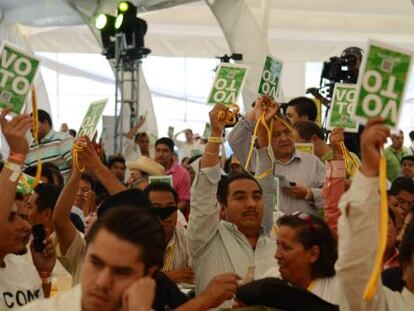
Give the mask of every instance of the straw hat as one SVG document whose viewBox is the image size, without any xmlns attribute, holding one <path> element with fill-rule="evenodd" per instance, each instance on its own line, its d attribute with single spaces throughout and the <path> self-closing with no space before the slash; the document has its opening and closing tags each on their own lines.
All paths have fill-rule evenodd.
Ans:
<svg viewBox="0 0 414 311">
<path fill-rule="evenodd" d="M 146 156 L 141 156 L 135 161 L 126 161 L 126 166 L 128 170 L 136 169 L 144 172 L 147 173 L 152 176 L 163 175 L 164 171 L 165 170 L 163 166 L 150 158 Z"/>
</svg>

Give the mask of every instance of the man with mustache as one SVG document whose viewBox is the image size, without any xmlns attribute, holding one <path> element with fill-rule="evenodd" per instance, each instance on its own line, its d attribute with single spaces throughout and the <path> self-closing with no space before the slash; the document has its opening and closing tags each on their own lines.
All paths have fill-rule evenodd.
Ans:
<svg viewBox="0 0 414 311">
<path fill-rule="evenodd" d="M 10 110 L 5 108 L 0 115 L 0 122 L 2 131 L 10 148 L 9 156 L 0 175 L 1 198 L 0 203 L 0 310 L 16 310 L 31 301 L 49 295 L 51 279 L 51 274 L 56 258 L 53 253 L 53 247 L 50 240 L 45 246 L 43 252 L 34 251 L 33 242 L 31 251 L 34 265 L 20 255 L 25 254 L 30 240 L 31 226 L 28 220 L 28 211 L 22 200 L 16 196 L 17 179 L 20 175 L 28 149 L 28 145 L 25 135 L 31 125 L 31 118 L 27 115 L 19 115 L 10 121 L 6 121 L 6 116 Z"/>
<path fill-rule="evenodd" d="M 261 227 L 263 218 L 264 208 L 263 190 L 255 178 L 245 173 L 236 174 L 220 181 L 221 174 L 219 162 L 219 151 L 225 124 L 219 120 L 219 116 L 227 111 L 226 107 L 221 104 L 216 104 L 210 113 L 211 133 L 203 155 L 201 159 L 199 169 L 193 184 L 191 199 L 191 210 L 189 224 L 187 229 L 188 247 L 195 271 L 196 277 L 196 294 L 200 293 L 214 276 L 222 273 L 231 272 L 244 276 L 250 271 L 249 280 L 262 275 L 276 263 L 273 257 L 275 250 L 275 243 L 267 237 Z M 228 302 L 220 307 L 226 307 L 232 304 Z"/>
</svg>

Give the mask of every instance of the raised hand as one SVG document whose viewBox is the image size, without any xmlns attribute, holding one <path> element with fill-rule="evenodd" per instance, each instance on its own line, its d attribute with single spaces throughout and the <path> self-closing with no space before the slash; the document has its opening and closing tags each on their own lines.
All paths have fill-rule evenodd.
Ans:
<svg viewBox="0 0 414 311">
<path fill-rule="evenodd" d="M 369 177 L 378 176 L 379 172 L 379 163 L 383 146 L 387 142 L 387 138 L 390 137 L 390 130 L 385 124 L 382 118 L 377 117 L 369 120 L 361 136 L 361 151 L 362 165 L 360 170 L 365 176 Z"/>
<path fill-rule="evenodd" d="M 122 311 L 148 311 L 152 310 L 152 306 L 155 296 L 155 292 L 156 284 L 155 280 L 150 277 L 145 277 L 139 279 L 133 283 L 124 291 L 122 299 Z"/>
<path fill-rule="evenodd" d="M 8 108 L 1 110 L 0 117 L 0 123 L 2 131 L 5 137 L 11 152 L 18 154 L 25 155 L 27 154 L 29 149 L 28 144 L 26 137 L 26 133 L 31 127 L 32 123 L 32 119 L 29 115 L 25 114 L 19 115 L 15 117 L 9 122 L 6 118 L 7 115 L 11 110 Z"/>
<path fill-rule="evenodd" d="M 339 160 L 343 159 L 343 154 L 340 145 L 344 140 L 344 132 L 343 128 L 335 128 L 330 134 L 329 140 L 330 140 L 331 147 L 333 151 L 334 157 L 335 160 Z"/>
</svg>

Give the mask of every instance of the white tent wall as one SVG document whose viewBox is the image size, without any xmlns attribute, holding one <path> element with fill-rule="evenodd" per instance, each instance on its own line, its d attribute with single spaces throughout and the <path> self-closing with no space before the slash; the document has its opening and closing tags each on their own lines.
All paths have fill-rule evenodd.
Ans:
<svg viewBox="0 0 414 311">
<path fill-rule="evenodd" d="M 345 48 L 351 46 L 364 47 L 367 39 L 372 38 L 414 50 L 414 7 L 409 0 L 345 0 L 245 0 L 249 7 L 258 25 L 269 25 L 266 33 L 268 46 L 273 55 L 283 60 L 285 65 L 282 80 L 286 99 L 303 94 L 305 86 L 305 66 L 307 62 L 322 62 L 332 56 L 337 56 Z M 229 46 L 217 20 L 204 1 L 184 1 L 144 0 L 138 2 L 141 6 L 140 17 L 146 20 L 149 28 L 145 38 L 146 46 L 152 50 L 152 55 L 175 57 L 199 57 L 210 58 L 231 52 Z M 26 25 L 22 28 L 30 45 L 34 51 L 96 53 L 100 53 L 100 48 L 93 36 L 78 14 L 74 13 L 72 5 L 76 4 L 83 13 L 92 16 L 93 12 L 102 8 L 114 14 L 117 1 L 102 0 L 98 3 L 102 5 L 99 9 L 96 0 L 53 0 L 48 1 L 36 0 L 2 0 L 0 4 L 4 17 L 0 25 L 20 21 Z M 263 8 L 267 8 L 268 19 L 264 19 Z M 174 7 L 151 11 L 152 9 L 174 5 Z M 407 97 L 412 98 L 414 91 L 411 87 Z"/>
</svg>

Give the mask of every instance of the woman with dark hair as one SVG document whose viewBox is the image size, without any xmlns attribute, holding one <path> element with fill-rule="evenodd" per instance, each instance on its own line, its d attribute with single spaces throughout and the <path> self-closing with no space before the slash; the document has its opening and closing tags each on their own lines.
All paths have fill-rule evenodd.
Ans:
<svg viewBox="0 0 414 311">
<path fill-rule="evenodd" d="M 338 304 L 337 285 L 334 266 L 337 258 L 337 244 L 334 236 L 326 223 L 320 218 L 300 212 L 297 212 L 291 215 L 285 215 L 278 219 L 277 248 L 275 256 L 278 262 L 278 266 L 269 271 L 266 276 L 280 277 L 295 286 L 306 289 L 323 299 L 334 304 Z"/>
</svg>

